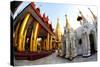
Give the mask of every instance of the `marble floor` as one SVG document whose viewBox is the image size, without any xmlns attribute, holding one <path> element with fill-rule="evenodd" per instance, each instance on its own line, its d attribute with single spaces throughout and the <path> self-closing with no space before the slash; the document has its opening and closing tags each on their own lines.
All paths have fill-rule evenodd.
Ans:
<svg viewBox="0 0 100 67">
<path fill-rule="evenodd" d="M 97 61 L 97 53 L 89 57 L 85 58 L 81 57 L 83 56 L 78 56 L 71 61 L 67 60 L 69 59 L 62 58 L 56 55 L 56 53 L 54 53 L 46 57 L 36 60 L 32 61 L 24 60 L 14 60 L 14 64 L 15 66 L 19 66 L 32 65 L 38 65 L 49 64 L 53 64 L 66 63 L 80 62 L 96 61 Z"/>
</svg>

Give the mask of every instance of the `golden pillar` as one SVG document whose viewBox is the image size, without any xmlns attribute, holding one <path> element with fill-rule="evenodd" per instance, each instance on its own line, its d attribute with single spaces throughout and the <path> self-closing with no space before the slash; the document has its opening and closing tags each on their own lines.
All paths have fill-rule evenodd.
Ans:
<svg viewBox="0 0 100 67">
<path fill-rule="evenodd" d="M 25 43 L 27 31 L 27 30 L 26 28 L 23 38 L 23 43 L 22 47 L 25 52 Z"/>
<path fill-rule="evenodd" d="M 46 50 L 46 39 L 44 39 L 43 42 L 43 50 Z"/>
<path fill-rule="evenodd" d="M 38 43 L 37 39 L 38 33 L 39 23 L 37 22 L 33 22 L 35 23 L 34 26 L 31 37 L 30 44 L 30 51 L 33 52 L 37 52 L 37 43 Z"/>
<path fill-rule="evenodd" d="M 49 50 L 49 40 L 50 34 L 48 32 L 46 42 L 46 50 Z"/>
<path fill-rule="evenodd" d="M 13 38 L 14 42 L 14 46 L 17 47 L 18 43 L 18 31 L 20 23 L 19 22 L 14 33 L 13 32 L 13 37 L 14 39 Z"/>
<path fill-rule="evenodd" d="M 42 48 L 44 51 L 44 40 L 42 40 Z"/>
<path fill-rule="evenodd" d="M 52 36 L 50 36 L 50 50 L 52 50 Z"/>
<path fill-rule="evenodd" d="M 25 40 L 26 35 L 25 37 L 26 33 L 25 28 L 28 20 L 30 16 L 30 14 L 27 14 L 24 19 L 21 25 L 19 33 L 18 46 L 18 51 L 24 51 L 24 46 L 23 48 Z"/>
</svg>

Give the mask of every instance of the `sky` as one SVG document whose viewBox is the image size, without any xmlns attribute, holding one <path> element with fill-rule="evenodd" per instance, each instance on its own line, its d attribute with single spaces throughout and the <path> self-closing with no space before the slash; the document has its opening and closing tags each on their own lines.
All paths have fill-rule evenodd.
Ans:
<svg viewBox="0 0 100 67">
<path fill-rule="evenodd" d="M 53 28 L 56 29 L 57 22 L 57 18 L 59 18 L 59 22 L 62 33 L 64 32 L 64 28 L 66 24 L 65 13 L 68 17 L 68 20 L 70 25 L 74 30 L 78 28 L 79 26 L 80 28 L 80 22 L 77 21 L 77 16 L 80 15 L 79 12 L 79 10 L 82 11 L 83 14 L 89 22 L 92 22 L 92 18 L 91 20 L 92 15 L 88 9 L 89 7 L 97 17 L 97 10 L 96 6 L 82 5 L 78 5 L 66 4 L 62 3 L 64 4 L 56 3 L 44 3 L 46 2 L 43 3 L 39 2 L 35 2 L 36 6 L 36 7 L 40 8 L 40 12 L 42 16 L 44 12 L 46 15 L 47 16 L 49 17 L 49 21 L 51 22 Z M 26 7 L 30 2 L 23 2 L 18 9 L 15 14 L 14 17 L 20 12 L 22 11 L 22 9 Z"/>
</svg>

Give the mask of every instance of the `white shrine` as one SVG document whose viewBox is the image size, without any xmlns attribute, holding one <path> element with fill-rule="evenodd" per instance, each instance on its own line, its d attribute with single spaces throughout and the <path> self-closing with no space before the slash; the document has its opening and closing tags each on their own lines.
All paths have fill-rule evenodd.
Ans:
<svg viewBox="0 0 100 67">
<path fill-rule="evenodd" d="M 79 12 L 81 16 L 79 18 L 78 16 L 78 21 L 80 21 L 81 27 L 80 27 L 75 30 L 72 29 L 74 28 L 71 28 L 67 18 L 67 15 L 65 15 L 66 19 L 66 26 L 64 28 L 64 33 L 62 37 L 62 41 L 61 45 L 62 43 L 61 47 L 60 56 L 67 58 L 71 60 L 75 57 L 79 55 L 84 56 L 82 57 L 87 57 L 92 55 L 96 53 L 97 49 L 97 18 L 90 9 L 89 9 L 93 17 L 93 23 L 92 24 L 88 21 L 86 19 L 83 15 L 81 11 L 79 11 Z"/>
</svg>

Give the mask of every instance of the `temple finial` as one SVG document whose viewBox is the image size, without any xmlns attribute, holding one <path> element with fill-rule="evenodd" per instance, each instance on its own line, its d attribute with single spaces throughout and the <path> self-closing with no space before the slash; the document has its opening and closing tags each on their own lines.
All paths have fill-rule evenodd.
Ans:
<svg viewBox="0 0 100 67">
<path fill-rule="evenodd" d="M 61 33 L 62 33 L 60 28 L 59 19 L 58 17 L 57 19 L 57 23 L 55 33 L 58 40 L 61 40 Z"/>
<path fill-rule="evenodd" d="M 68 21 L 67 15 L 65 13 L 66 22 L 66 26 L 69 32 L 70 32 L 70 25 Z"/>
</svg>

